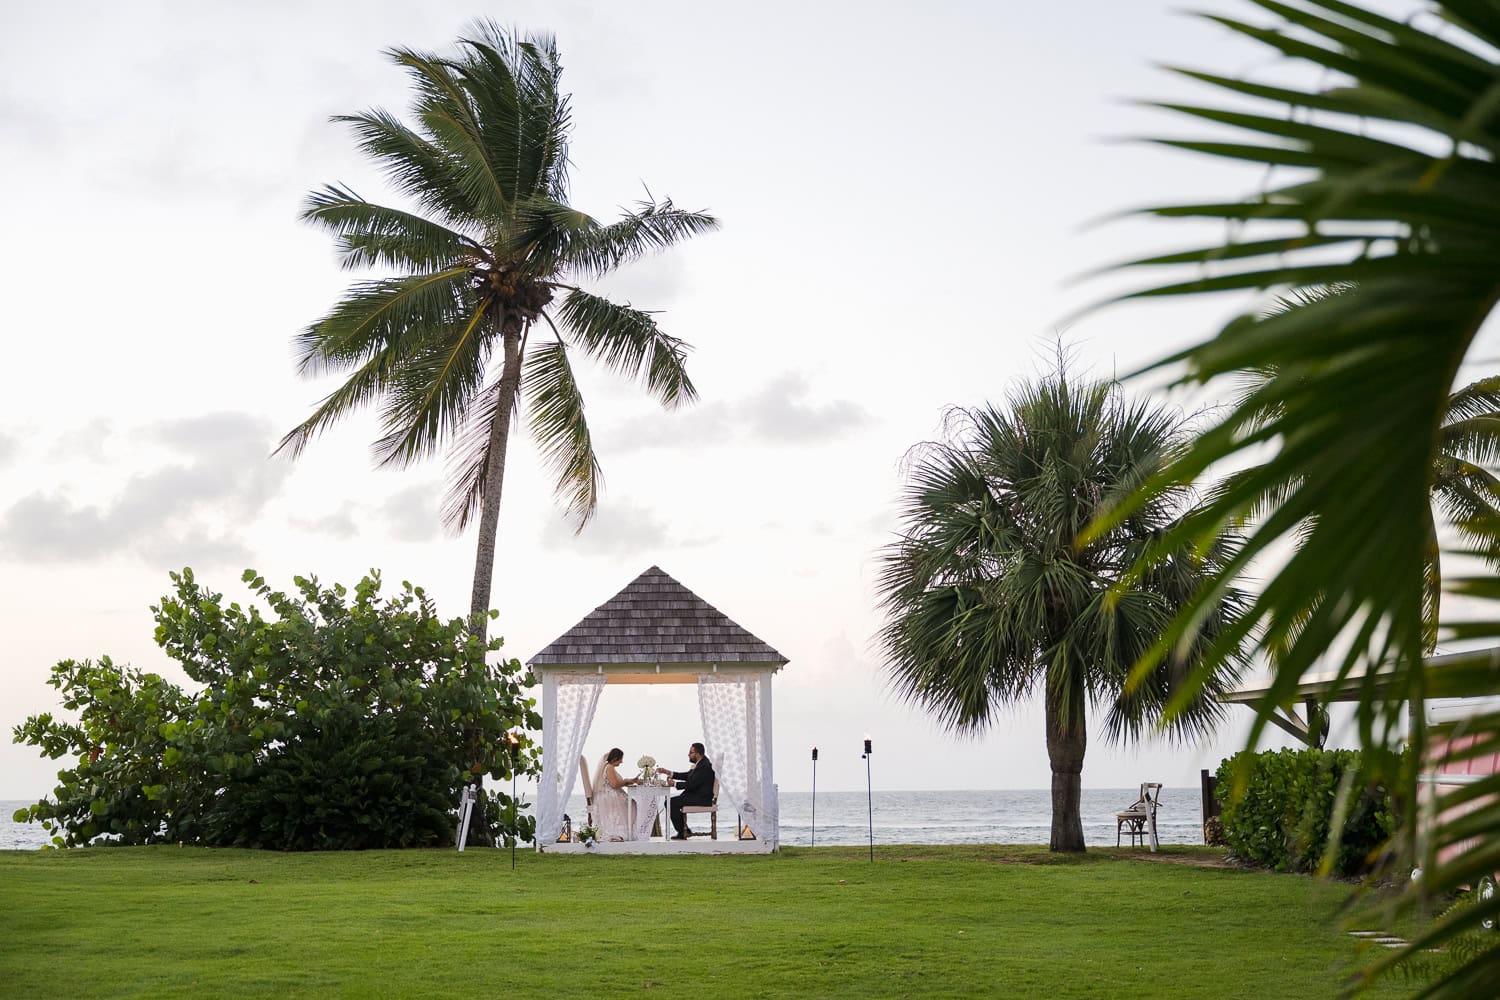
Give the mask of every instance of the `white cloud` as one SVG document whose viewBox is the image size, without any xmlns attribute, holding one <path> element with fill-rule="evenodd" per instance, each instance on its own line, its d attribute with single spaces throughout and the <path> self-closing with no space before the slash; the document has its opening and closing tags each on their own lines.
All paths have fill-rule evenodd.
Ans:
<svg viewBox="0 0 1500 1000">
<path fill-rule="evenodd" d="M 608 433 L 609 451 L 627 452 L 651 448 L 720 445 L 740 441 L 786 445 L 816 445 L 838 440 L 873 423 L 870 414 L 856 402 L 840 399 L 814 401 L 812 388 L 803 376 L 786 372 L 768 381 L 758 392 L 737 399 L 717 400 L 681 411 L 643 415 L 630 420 Z"/>
<path fill-rule="evenodd" d="M 441 535 L 442 524 L 439 504 L 441 497 L 441 487 L 432 485 L 420 485 L 407 488 L 392 495 L 382 504 L 380 510 L 388 526 L 389 536 L 399 542 L 428 542 L 438 539 Z"/>
<path fill-rule="evenodd" d="M 593 557 L 609 558 L 647 553 L 654 559 L 661 550 L 697 547 L 709 543 L 713 539 L 674 536 L 670 526 L 655 513 L 646 507 L 632 502 L 615 500 L 602 502 L 598 513 L 580 533 L 575 532 L 574 525 L 555 513 L 548 521 L 542 533 L 541 543 L 544 548 L 569 551 Z"/>
<path fill-rule="evenodd" d="M 81 503 L 61 491 L 33 491 L 0 513 L 0 552 L 27 562 L 69 562 L 127 554 L 153 562 L 210 564 L 225 561 L 242 561 L 248 552 L 239 534 L 279 492 L 290 466 L 267 457 L 275 433 L 267 420 L 240 413 L 222 413 L 158 423 L 124 433 L 124 437 L 163 444 L 169 456 L 166 463 L 129 478 L 112 498 L 101 503 Z"/>
<path fill-rule="evenodd" d="M 309 517 L 294 516 L 289 518 L 290 525 L 297 530 L 322 537 L 343 540 L 353 538 L 358 533 L 359 509 L 352 503 L 345 503 L 336 511 L 325 515 Z"/>
<path fill-rule="evenodd" d="M 113 434 L 114 426 L 111 420 L 103 416 L 95 418 L 80 426 L 67 429 L 58 437 L 50 450 L 50 457 L 56 461 L 74 461 L 103 462 L 107 454 L 107 445 Z"/>
<path fill-rule="evenodd" d="M 752 435 L 764 441 L 779 443 L 813 443 L 833 440 L 870 423 L 871 417 L 861 406 L 849 400 L 807 401 L 810 389 L 806 379 L 800 375 L 789 373 L 773 380 L 740 406 Z"/>
</svg>

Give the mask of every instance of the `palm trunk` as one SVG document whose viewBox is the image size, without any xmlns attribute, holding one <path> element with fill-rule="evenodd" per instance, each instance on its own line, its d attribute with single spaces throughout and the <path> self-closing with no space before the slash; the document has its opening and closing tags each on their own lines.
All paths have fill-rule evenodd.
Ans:
<svg viewBox="0 0 1500 1000">
<path fill-rule="evenodd" d="M 1082 852 L 1086 850 L 1081 820 L 1081 774 L 1087 741 L 1083 710 L 1072 711 L 1061 696 L 1053 692 L 1049 683 L 1045 699 L 1046 739 L 1051 769 L 1052 821 L 1049 848 L 1056 852 Z"/>
<path fill-rule="evenodd" d="M 1423 597 L 1423 653 L 1429 656 L 1436 651 L 1442 587 L 1441 561 L 1441 550 L 1434 518 L 1428 517 L 1428 537 L 1424 562 Z M 1416 744 L 1421 726 L 1420 714 L 1414 700 L 1408 699 L 1408 742 Z"/>
<path fill-rule="evenodd" d="M 497 406 L 490 432 L 487 463 L 479 524 L 476 559 L 472 590 L 469 630 L 482 642 L 487 638 L 488 612 L 490 608 L 497 535 L 498 516 L 505 472 L 505 460 L 521 373 L 520 331 L 503 331 L 503 362 Z M 495 835 L 481 809 L 476 811 L 469 829 L 466 846 L 495 847 Z M 475 776 L 474 783 L 483 788 L 483 774 Z M 498 318 L 503 328 L 506 319 L 502 312 Z"/>
<path fill-rule="evenodd" d="M 490 432 L 488 455 L 478 533 L 477 549 L 470 610 L 470 632 L 483 641 L 487 636 L 488 612 L 490 608 L 497 535 L 498 518 L 504 478 L 507 447 L 521 375 L 520 332 L 506 329 L 503 335 L 503 368 L 498 390 L 499 398 Z M 506 317 L 502 314 L 498 320 L 504 326 Z"/>
</svg>

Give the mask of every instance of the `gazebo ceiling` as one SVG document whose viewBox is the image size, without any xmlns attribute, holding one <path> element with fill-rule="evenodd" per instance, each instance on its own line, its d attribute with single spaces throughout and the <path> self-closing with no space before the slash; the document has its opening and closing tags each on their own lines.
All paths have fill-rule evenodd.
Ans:
<svg viewBox="0 0 1500 1000">
<path fill-rule="evenodd" d="M 737 671 L 775 671 L 789 661 L 782 655 L 654 565 L 528 661 L 533 668 L 544 671 L 595 671 L 606 674 L 610 683 L 693 683 L 695 673 L 710 669 L 731 669 Z"/>
</svg>

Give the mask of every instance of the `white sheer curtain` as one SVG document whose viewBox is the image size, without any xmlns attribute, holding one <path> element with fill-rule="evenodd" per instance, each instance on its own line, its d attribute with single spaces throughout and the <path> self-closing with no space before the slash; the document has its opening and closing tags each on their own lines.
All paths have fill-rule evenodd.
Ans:
<svg viewBox="0 0 1500 1000">
<path fill-rule="evenodd" d="M 720 674 L 700 674 L 698 686 L 701 716 L 707 753 L 720 783 L 719 807 L 722 820 L 732 811 L 738 813 L 742 824 L 749 826 L 757 838 L 773 846 L 778 838 L 775 790 L 768 785 L 770 770 L 770 750 L 761 727 L 761 677 L 756 674 Z"/>
<path fill-rule="evenodd" d="M 548 672 L 543 678 L 543 773 L 538 790 L 537 843 L 539 849 L 556 842 L 562 827 L 562 818 L 578 772 L 578 762 L 605 680 L 604 676 L 596 674 L 560 674 Z"/>
</svg>

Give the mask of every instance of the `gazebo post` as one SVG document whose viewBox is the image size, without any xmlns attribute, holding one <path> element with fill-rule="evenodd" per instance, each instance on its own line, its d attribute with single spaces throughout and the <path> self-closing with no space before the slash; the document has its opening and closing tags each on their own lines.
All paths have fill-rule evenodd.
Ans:
<svg viewBox="0 0 1500 1000">
<path fill-rule="evenodd" d="M 546 791 L 548 782 L 556 784 L 560 772 L 557 768 L 555 739 L 552 735 L 551 727 L 556 716 L 557 706 L 557 679 L 552 671 L 536 671 L 541 675 L 543 689 L 542 702 L 542 728 L 543 770 L 539 792 Z M 539 836 L 536 842 L 536 848 L 539 852 L 544 846 Z M 540 830 L 542 817 L 538 816 L 538 825 Z"/>
<path fill-rule="evenodd" d="M 774 828 L 758 830 L 756 835 L 764 839 L 772 836 L 779 842 L 779 799 L 774 777 L 772 730 L 773 713 L 772 708 L 772 672 L 759 675 L 760 738 L 766 764 L 762 792 L 763 802 L 770 803 L 772 813 L 777 817 Z M 764 823 L 763 817 L 758 822 Z"/>
</svg>

